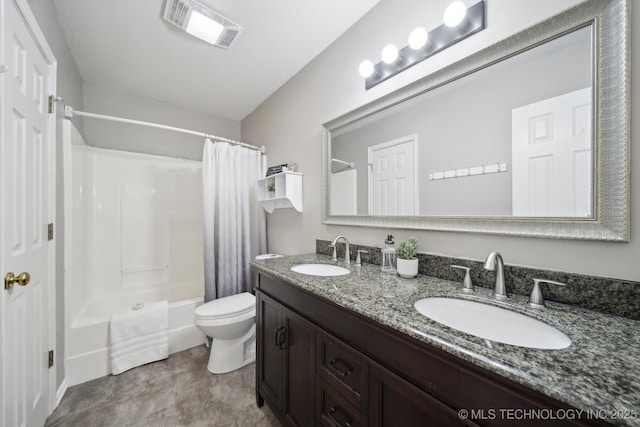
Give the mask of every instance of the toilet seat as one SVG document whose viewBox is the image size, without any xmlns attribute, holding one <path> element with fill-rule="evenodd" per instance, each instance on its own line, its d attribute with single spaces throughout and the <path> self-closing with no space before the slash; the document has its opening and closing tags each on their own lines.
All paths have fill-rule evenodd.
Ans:
<svg viewBox="0 0 640 427">
<path fill-rule="evenodd" d="M 196 308 L 195 313 L 195 322 L 204 325 L 223 325 L 237 322 L 255 317 L 256 313 L 255 302 L 255 296 L 248 292 L 238 294 L 221 298 L 203 304 Z"/>
</svg>

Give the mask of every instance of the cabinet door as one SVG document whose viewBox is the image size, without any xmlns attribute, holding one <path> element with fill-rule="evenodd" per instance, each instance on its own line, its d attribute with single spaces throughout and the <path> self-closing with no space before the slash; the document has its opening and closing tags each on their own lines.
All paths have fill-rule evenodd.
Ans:
<svg viewBox="0 0 640 427">
<path fill-rule="evenodd" d="M 286 356 L 286 390 L 287 388 L 284 414 L 288 425 L 296 426 L 314 426 L 315 397 L 315 339 L 316 327 L 310 322 L 289 310 L 285 310 Z"/>
<path fill-rule="evenodd" d="M 284 309 L 282 305 L 261 293 L 257 291 L 257 354 L 256 389 L 258 405 L 261 405 L 261 398 L 266 399 L 276 412 L 282 412 L 284 407 L 285 354 L 280 343 L 284 328 Z"/>
<path fill-rule="evenodd" d="M 301 427 L 312 426 L 314 422 L 315 396 L 315 326 L 311 323 L 285 307 L 275 300 L 258 291 L 257 296 L 257 338 L 258 342 L 257 355 L 257 375 L 256 380 L 258 405 L 263 397 L 287 425 Z"/>
<path fill-rule="evenodd" d="M 370 368 L 371 375 L 370 408 L 370 426 L 375 427 L 393 427 L 397 426 L 408 427 L 431 427 L 476 425 L 472 423 L 460 420 L 456 412 L 431 396 L 384 368 L 372 364 Z"/>
</svg>

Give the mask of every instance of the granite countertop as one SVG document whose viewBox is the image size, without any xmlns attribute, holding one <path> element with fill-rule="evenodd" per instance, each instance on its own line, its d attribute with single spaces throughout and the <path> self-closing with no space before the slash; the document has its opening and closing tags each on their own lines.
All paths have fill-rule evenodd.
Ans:
<svg viewBox="0 0 640 427">
<path fill-rule="evenodd" d="M 252 266 L 396 330 L 475 364 L 586 412 L 591 411 L 591 418 L 605 418 L 613 424 L 635 426 L 640 426 L 640 321 L 605 314 L 573 306 L 549 302 L 543 310 L 528 307 L 526 297 L 512 294 L 506 302 L 498 302 L 492 295 L 491 290 L 480 287 L 472 294 L 462 293 L 462 284 L 422 275 L 414 279 L 403 279 L 394 275 L 381 274 L 379 265 L 365 264 L 359 267 L 331 261 L 329 256 L 317 254 L 307 254 L 255 261 Z M 571 347 L 560 350 L 538 350 L 493 342 L 449 328 L 418 313 L 413 305 L 416 300 L 435 296 L 456 297 L 504 307 L 540 320 L 565 333 L 572 341 Z M 304 275 L 290 270 L 293 265 L 310 262 L 334 264 L 351 269 L 350 275 L 330 277 Z"/>
</svg>

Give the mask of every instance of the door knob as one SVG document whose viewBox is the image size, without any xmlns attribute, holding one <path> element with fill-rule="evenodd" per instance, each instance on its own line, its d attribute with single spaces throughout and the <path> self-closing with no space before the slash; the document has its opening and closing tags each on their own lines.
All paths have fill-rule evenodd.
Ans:
<svg viewBox="0 0 640 427">
<path fill-rule="evenodd" d="M 12 272 L 8 272 L 5 277 L 5 289 L 11 289 L 15 283 L 21 286 L 25 286 L 29 283 L 30 279 L 30 273 L 24 272 L 16 276 Z"/>
</svg>

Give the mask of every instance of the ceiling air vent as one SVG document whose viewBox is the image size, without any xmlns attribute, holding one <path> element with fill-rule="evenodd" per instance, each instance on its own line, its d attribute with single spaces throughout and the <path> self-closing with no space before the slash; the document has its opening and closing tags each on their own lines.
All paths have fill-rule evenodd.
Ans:
<svg viewBox="0 0 640 427">
<path fill-rule="evenodd" d="M 167 0 L 166 2 L 163 16 L 165 20 L 178 27 L 190 34 L 216 46 L 227 49 L 231 46 L 243 30 L 242 27 L 214 11 L 191 0 Z"/>
</svg>

